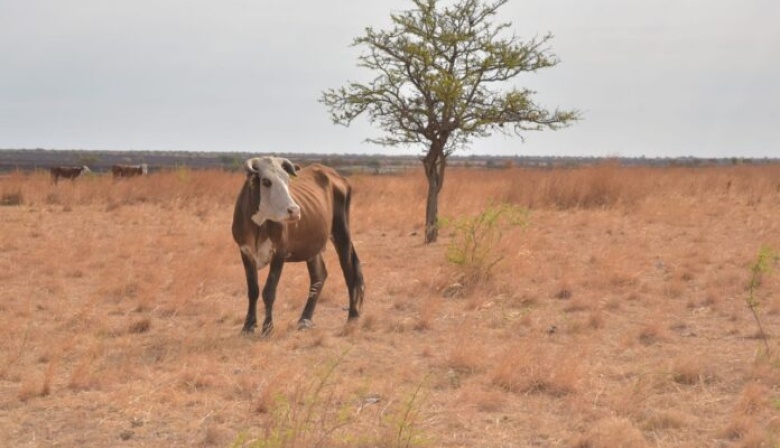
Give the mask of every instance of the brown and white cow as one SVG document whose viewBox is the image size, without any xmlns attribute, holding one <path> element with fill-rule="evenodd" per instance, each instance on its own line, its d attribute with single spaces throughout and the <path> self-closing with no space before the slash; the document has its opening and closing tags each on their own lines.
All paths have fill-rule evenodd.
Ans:
<svg viewBox="0 0 780 448">
<path fill-rule="evenodd" d="M 310 288 L 306 304 L 298 322 L 298 329 L 311 328 L 313 314 L 327 275 L 322 253 L 329 239 L 333 241 L 348 288 L 349 300 L 348 320 L 358 319 L 364 296 L 364 284 L 360 263 L 351 239 L 349 224 L 351 188 L 348 182 L 331 168 L 316 164 L 301 169 L 287 159 L 275 157 L 257 157 L 245 161 L 246 178 L 235 205 L 232 229 L 233 238 L 239 247 L 245 271 L 248 291 L 248 310 L 242 332 L 251 333 L 257 325 L 256 308 L 259 295 L 258 270 L 270 264 L 269 272 L 262 294 L 265 310 L 262 332 L 267 335 L 273 328 L 272 309 L 284 262 L 306 262 L 310 278 Z"/>
<path fill-rule="evenodd" d="M 51 167 L 50 170 L 51 178 L 56 186 L 60 177 L 68 179 L 73 180 L 87 173 L 91 172 L 89 168 L 85 165 L 78 167 L 67 167 L 63 166 Z"/>
<path fill-rule="evenodd" d="M 132 177 L 146 175 L 148 174 L 148 168 L 147 164 L 142 164 L 138 165 L 114 165 L 110 168 L 114 179 Z"/>
</svg>

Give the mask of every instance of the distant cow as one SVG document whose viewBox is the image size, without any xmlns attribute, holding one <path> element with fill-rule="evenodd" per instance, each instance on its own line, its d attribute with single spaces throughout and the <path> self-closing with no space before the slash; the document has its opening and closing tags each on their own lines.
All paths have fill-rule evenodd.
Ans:
<svg viewBox="0 0 780 448">
<path fill-rule="evenodd" d="M 259 294 L 258 270 L 270 263 L 269 273 L 262 295 L 265 308 L 265 318 L 262 328 L 263 334 L 268 334 L 273 329 L 272 310 L 284 262 L 306 262 L 310 278 L 310 288 L 306 304 L 298 322 L 298 329 L 311 328 L 313 312 L 327 276 L 322 254 L 328 240 L 332 240 L 337 251 L 349 294 L 348 321 L 358 318 L 364 295 L 364 283 L 359 260 L 351 240 L 349 225 L 349 215 L 351 188 L 347 181 L 330 168 L 317 164 L 301 169 L 286 159 L 275 157 L 251 158 L 245 162 L 246 179 L 236 202 L 232 227 L 233 238 L 239 247 L 245 271 L 248 290 L 248 310 L 242 332 L 251 333 L 256 326 L 256 306 Z"/>
<path fill-rule="evenodd" d="M 51 177 L 55 185 L 57 184 L 60 177 L 72 180 L 83 175 L 83 174 L 91 172 L 89 168 L 85 165 L 79 167 L 65 167 L 63 166 L 51 167 L 50 170 Z"/>
<path fill-rule="evenodd" d="M 148 175 L 148 167 L 145 163 L 140 165 L 114 165 L 110 168 L 114 179 L 132 177 L 144 175 Z"/>
</svg>

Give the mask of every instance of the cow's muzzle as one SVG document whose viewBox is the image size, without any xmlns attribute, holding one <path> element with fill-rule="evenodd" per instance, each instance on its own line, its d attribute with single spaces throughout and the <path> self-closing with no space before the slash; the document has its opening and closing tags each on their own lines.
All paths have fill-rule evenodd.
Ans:
<svg viewBox="0 0 780 448">
<path fill-rule="evenodd" d="M 287 208 L 287 221 L 290 222 L 298 221 L 301 217 L 301 211 L 299 206 L 297 205 L 293 205 Z"/>
</svg>

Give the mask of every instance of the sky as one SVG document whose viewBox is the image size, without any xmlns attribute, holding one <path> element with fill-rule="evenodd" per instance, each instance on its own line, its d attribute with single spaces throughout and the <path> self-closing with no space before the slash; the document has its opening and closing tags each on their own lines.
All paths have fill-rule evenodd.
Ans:
<svg viewBox="0 0 780 448">
<path fill-rule="evenodd" d="M 386 148 L 364 141 L 381 133 L 363 118 L 348 127 L 332 125 L 327 108 L 318 101 L 323 90 L 373 78 L 373 73 L 357 66 L 357 57 L 365 50 L 350 44 L 368 28 L 389 28 L 391 13 L 413 8 L 410 0 L 269 1 L 265 0 L 0 0 L 0 149 L 160 150 L 346 154 L 421 154 L 425 147 Z M 512 23 L 512 32 L 523 40 L 552 33 L 551 50 L 561 61 L 557 66 L 515 78 L 513 86 L 536 90 L 535 101 L 548 108 L 579 109 L 584 119 L 559 131 L 528 132 L 522 139 L 500 135 L 478 140 L 458 155 L 640 157 L 780 157 L 780 3 L 776 0 L 511 0 L 499 10 L 497 21 Z"/>
</svg>

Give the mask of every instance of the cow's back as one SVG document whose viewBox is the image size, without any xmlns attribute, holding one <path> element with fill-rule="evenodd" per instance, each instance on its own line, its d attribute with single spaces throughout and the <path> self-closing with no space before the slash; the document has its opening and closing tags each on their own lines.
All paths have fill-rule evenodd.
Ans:
<svg viewBox="0 0 780 448">
<path fill-rule="evenodd" d="M 348 188 L 347 181 L 331 168 L 319 164 L 315 164 L 299 170 L 296 177 L 291 178 L 290 189 L 292 197 L 301 209 L 301 219 L 295 222 L 287 224 L 288 232 L 288 250 L 290 254 L 290 261 L 305 261 L 323 250 L 330 237 L 333 223 L 334 207 L 338 201 L 338 197 L 343 196 Z"/>
</svg>

